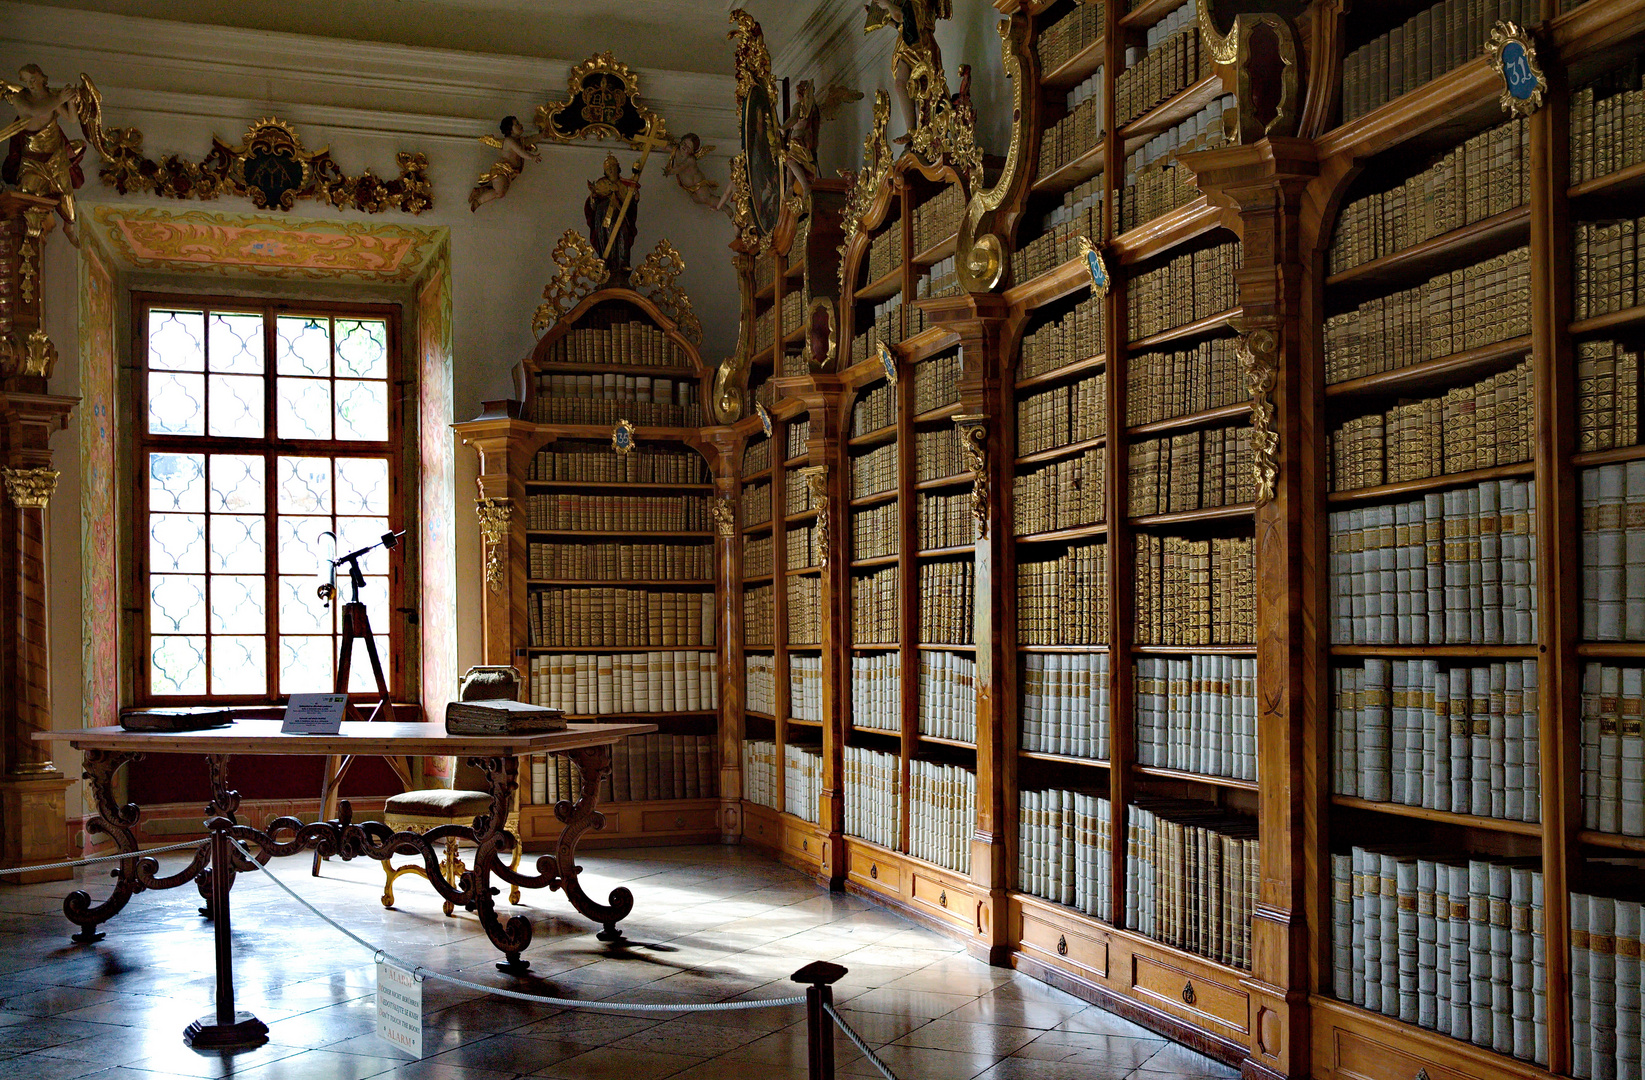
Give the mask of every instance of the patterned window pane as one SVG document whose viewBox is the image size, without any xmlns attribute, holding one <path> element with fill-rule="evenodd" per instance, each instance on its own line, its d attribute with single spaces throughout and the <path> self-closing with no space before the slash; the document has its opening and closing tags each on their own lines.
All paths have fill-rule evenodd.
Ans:
<svg viewBox="0 0 1645 1080">
<path fill-rule="evenodd" d="M 330 459 L 321 457 L 297 457 L 283 456 L 277 460 L 277 510 L 281 513 L 314 514 L 329 514 L 333 512 L 331 489 L 332 464 Z"/>
<path fill-rule="evenodd" d="M 200 512 L 205 510 L 204 455 L 194 454 L 152 453 L 150 457 L 150 478 L 149 507 L 152 512 Z"/>
<path fill-rule="evenodd" d="M 204 313 L 199 311 L 169 311 L 155 310 L 150 312 L 148 328 L 149 355 L 148 366 L 151 370 L 200 372 L 204 369 Z"/>
<path fill-rule="evenodd" d="M 259 314 L 212 313 L 209 322 L 209 368 L 211 372 L 253 375 L 262 375 L 265 369 L 264 319 Z"/>
<path fill-rule="evenodd" d="M 359 641 L 356 645 L 349 676 L 349 691 L 353 693 L 372 692 L 376 690 L 375 676 L 372 669 L 364 641 Z M 385 678 L 392 686 L 392 666 L 389 653 L 389 640 L 387 636 L 375 635 L 374 639 L 382 665 Z M 375 630 L 376 626 L 375 620 L 373 624 Z"/>
<path fill-rule="evenodd" d="M 277 372 L 282 375 L 328 376 L 332 375 L 329 320 L 323 317 L 281 316 L 277 320 L 276 334 L 277 344 Z"/>
<path fill-rule="evenodd" d="M 389 508 L 389 491 L 388 460 L 381 458 L 337 458 L 336 463 L 336 512 L 345 515 L 386 515 Z"/>
<path fill-rule="evenodd" d="M 280 666 L 279 693 L 326 692 L 332 689 L 334 680 L 333 669 L 333 639 L 329 636 L 281 636 L 279 658 Z"/>
<path fill-rule="evenodd" d="M 340 319 L 335 322 L 336 345 L 335 374 L 340 377 L 387 379 L 387 344 L 386 323 L 381 320 L 356 320 Z"/>
<path fill-rule="evenodd" d="M 346 553 L 378 543 L 382 535 L 388 531 L 388 522 L 386 518 L 359 518 L 338 518 L 336 526 L 341 551 Z M 364 574 L 371 575 L 387 574 L 388 570 L 389 553 L 381 547 L 376 547 L 358 561 Z"/>
<path fill-rule="evenodd" d="M 278 566 L 281 573 L 316 577 L 326 561 L 334 556 L 330 538 L 321 535 L 334 529 L 331 517 L 293 516 L 281 516 L 277 523 Z"/>
<path fill-rule="evenodd" d="M 182 573 L 195 575 L 206 570 L 205 516 L 198 514 L 151 514 L 150 523 L 149 571 L 155 574 Z"/>
<path fill-rule="evenodd" d="M 151 434 L 170 435 L 201 435 L 204 430 L 205 379 L 203 375 L 160 372 L 151 372 L 148 377 L 149 414 L 148 419 L 148 430 Z"/>
<path fill-rule="evenodd" d="M 226 695 L 266 695 L 268 691 L 265 639 L 261 636 L 214 636 L 210 641 L 211 661 L 211 693 Z"/>
<path fill-rule="evenodd" d="M 208 434 L 217 437 L 242 438 L 262 438 L 264 431 L 264 379 L 258 375 L 209 375 L 209 413 Z"/>
<path fill-rule="evenodd" d="M 266 628 L 265 578 L 261 575 L 213 575 L 210 580 L 211 619 L 209 628 L 213 634 L 262 634 Z"/>
<path fill-rule="evenodd" d="M 205 638 L 197 636 L 156 635 L 151 638 L 151 689 L 157 695 L 203 694 L 206 687 Z"/>
<path fill-rule="evenodd" d="M 210 550 L 209 569 L 214 573 L 262 573 L 266 567 L 265 518 L 259 515 L 229 515 L 213 514 L 210 519 Z"/>
<path fill-rule="evenodd" d="M 262 513 L 265 507 L 265 461 L 261 456 L 243 455 L 213 454 L 210 460 L 210 510 L 214 513 Z"/>
<path fill-rule="evenodd" d="M 388 438 L 387 382 L 339 380 L 335 383 L 336 409 L 336 439 L 382 442 Z"/>
<path fill-rule="evenodd" d="M 198 634 L 206 631 L 205 575 L 152 574 L 149 579 L 151 632 L 159 634 Z"/>
<path fill-rule="evenodd" d="M 326 440 L 332 439 L 331 413 L 332 409 L 332 385 L 328 380 L 301 378 L 278 378 L 276 394 L 277 426 L 279 438 Z"/>
<path fill-rule="evenodd" d="M 279 628 L 287 635 L 316 634 L 330 633 L 333 628 L 333 615 L 317 595 L 318 577 L 311 575 L 284 575 L 279 578 L 278 603 Z M 339 584 L 346 590 L 346 581 Z"/>
</svg>

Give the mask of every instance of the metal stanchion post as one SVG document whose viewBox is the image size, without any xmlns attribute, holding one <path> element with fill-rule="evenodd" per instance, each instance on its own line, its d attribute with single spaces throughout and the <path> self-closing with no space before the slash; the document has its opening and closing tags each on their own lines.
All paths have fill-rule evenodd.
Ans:
<svg viewBox="0 0 1645 1080">
<path fill-rule="evenodd" d="M 791 981 L 806 985 L 806 998 L 809 1080 L 834 1080 L 834 1051 L 833 1022 L 824 1006 L 832 1005 L 832 985 L 846 974 L 848 969 L 825 961 L 815 961 L 791 975 Z"/>
<path fill-rule="evenodd" d="M 231 871 L 232 849 L 229 833 L 234 821 L 224 817 L 215 817 L 206 823 L 211 832 L 211 907 L 214 917 L 216 982 L 216 1014 L 202 1017 L 185 1028 L 184 1040 L 195 1049 L 245 1049 L 258 1046 L 267 1041 L 269 1027 L 249 1011 L 235 1011 L 229 897 L 233 876 Z"/>
</svg>

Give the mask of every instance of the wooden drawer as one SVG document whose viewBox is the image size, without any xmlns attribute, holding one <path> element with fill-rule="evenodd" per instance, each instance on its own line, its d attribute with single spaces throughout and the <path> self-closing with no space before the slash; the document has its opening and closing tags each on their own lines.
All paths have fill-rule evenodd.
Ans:
<svg viewBox="0 0 1645 1080">
<path fill-rule="evenodd" d="M 718 830 L 718 818 L 717 809 L 710 807 L 644 810 L 640 815 L 642 832 L 651 833 L 688 832 L 712 832 Z"/>
<path fill-rule="evenodd" d="M 1213 1022 L 1216 1026 L 1245 1034 L 1249 1025 L 1249 1001 L 1244 991 L 1235 986 L 1224 985 L 1200 971 L 1194 971 L 1151 957 L 1139 951 L 1133 954 L 1133 989 L 1139 996 L 1193 1023 Z"/>
<path fill-rule="evenodd" d="M 919 870 L 912 870 L 909 875 L 909 895 L 914 904 L 922 910 L 940 917 L 968 930 L 974 927 L 976 915 L 969 890 L 959 887 Z"/>
<path fill-rule="evenodd" d="M 1020 943 L 1024 951 L 1036 952 L 1048 959 L 1055 956 L 1056 962 L 1089 977 L 1106 978 L 1108 972 L 1109 948 L 1107 940 L 1043 918 L 1039 913 L 1024 907 L 1021 914 Z"/>
<path fill-rule="evenodd" d="M 1360 1033 L 1338 1027 L 1333 1029 L 1330 1047 L 1322 1056 L 1334 1057 L 1334 1075 L 1341 1080 L 1413 1080 L 1423 1071 L 1431 1080 L 1481 1080 L 1482 1074 L 1457 1071 L 1417 1056 Z"/>
<path fill-rule="evenodd" d="M 785 822 L 783 828 L 783 847 L 789 854 L 814 864 L 821 864 L 824 854 L 825 839 L 807 827 L 789 824 Z"/>
<path fill-rule="evenodd" d="M 774 848 L 778 845 L 780 834 L 780 825 L 762 808 L 746 801 L 743 805 L 742 822 L 742 835 L 754 841 Z"/>
<path fill-rule="evenodd" d="M 882 857 L 873 852 L 848 847 L 849 855 L 847 872 L 849 878 L 863 887 L 893 896 L 900 896 L 902 888 L 901 863 L 895 859 Z"/>
</svg>

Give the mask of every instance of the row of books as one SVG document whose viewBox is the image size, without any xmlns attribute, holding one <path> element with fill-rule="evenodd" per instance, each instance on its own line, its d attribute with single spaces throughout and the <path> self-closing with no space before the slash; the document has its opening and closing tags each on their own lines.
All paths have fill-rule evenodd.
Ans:
<svg viewBox="0 0 1645 1080">
<path fill-rule="evenodd" d="M 750 439 L 744 449 L 742 475 L 746 477 L 765 471 L 771 467 L 771 449 L 772 443 L 770 439 L 756 435 Z"/>
<path fill-rule="evenodd" d="M 1128 358 L 1126 370 L 1127 386 L 1127 424 L 1135 426 L 1191 415 L 1248 401 L 1249 391 L 1236 351 L 1236 338 L 1215 337 L 1183 349 L 1142 352 Z"/>
<path fill-rule="evenodd" d="M 612 747 L 612 771 L 600 784 L 600 799 L 603 803 L 708 798 L 717 798 L 718 790 L 715 738 L 710 735 L 679 735 L 655 733 L 618 740 Z M 538 805 L 552 805 L 564 800 L 577 801 L 582 795 L 582 773 L 566 755 L 550 755 L 537 759 L 531 767 L 531 801 Z"/>
<path fill-rule="evenodd" d="M 786 426 L 786 440 L 787 456 L 785 460 L 792 460 L 808 453 L 811 434 L 809 418 L 792 420 Z"/>
<path fill-rule="evenodd" d="M 754 260 L 752 273 L 754 286 L 757 292 L 762 292 L 772 287 L 775 279 L 775 258 L 773 253 Z"/>
<path fill-rule="evenodd" d="M 1585 639 L 1600 641 L 1645 640 L 1645 461 L 1632 461 L 1583 470 L 1578 475 L 1581 501 L 1582 599 L 1582 632 Z"/>
<path fill-rule="evenodd" d="M 1542 873 L 1531 864 L 1474 859 L 1454 864 L 1427 857 L 1424 851 L 1355 848 L 1348 854 L 1331 855 L 1333 991 L 1340 1000 L 1522 1060 L 1547 1064 L 1546 973 Z"/>
<path fill-rule="evenodd" d="M 1135 661 L 1135 696 L 1136 756 L 1137 764 L 1255 782 L 1257 766 L 1256 705 L 1257 659 L 1215 655 L 1176 658 L 1139 657 Z"/>
<path fill-rule="evenodd" d="M 1578 392 L 1578 452 L 1590 452 L 1639 445 L 1639 414 L 1640 346 L 1608 340 L 1593 340 L 1576 343 Z"/>
<path fill-rule="evenodd" d="M 1636 869 L 1632 874 L 1620 871 L 1602 876 L 1593 892 L 1570 893 L 1572 1075 L 1587 1080 L 1623 1080 L 1641 1075 L 1641 981 L 1642 912 L 1639 898 L 1645 891 Z M 1533 900 L 1533 928 L 1540 931 L 1540 879 Z M 1540 994 L 1546 980 L 1537 977 L 1536 1017 L 1546 1015 Z M 1545 1022 L 1536 1027 L 1540 1052 Z M 1533 959 L 1542 955 L 1538 932 Z"/>
<path fill-rule="evenodd" d="M 790 570 L 802 569 L 817 566 L 821 561 L 821 552 L 817 529 L 814 523 L 805 523 L 789 527 L 786 531 L 786 568 Z"/>
<path fill-rule="evenodd" d="M 683 350 L 671 341 L 655 324 L 606 316 L 592 312 L 551 346 L 547 358 L 548 362 L 599 365 L 632 365 L 686 368 L 690 363 Z"/>
<path fill-rule="evenodd" d="M 773 380 L 773 372 L 756 370 L 750 376 L 750 391 L 755 403 L 762 405 L 769 411 L 775 409 L 777 398 L 777 388 Z"/>
<path fill-rule="evenodd" d="M 768 654 L 752 654 L 745 654 L 745 706 L 749 710 L 775 716 L 776 686 L 774 657 Z"/>
<path fill-rule="evenodd" d="M 1528 335 L 1531 331 L 1529 247 L 1522 247 L 1463 269 L 1437 275 L 1424 284 L 1366 301 L 1353 310 L 1327 317 L 1325 327 L 1326 381 L 1334 383 L 1385 372 Z"/>
<path fill-rule="evenodd" d="M 639 589 L 554 587 L 530 592 L 528 605 L 531 645 L 551 647 L 637 647 L 714 646 L 716 622 L 713 592 L 662 592 Z"/>
<path fill-rule="evenodd" d="M 856 499 L 894 490 L 897 486 L 899 449 L 897 443 L 893 442 L 877 447 L 867 453 L 851 457 L 851 498 Z"/>
<path fill-rule="evenodd" d="M 904 323 L 904 296 L 899 291 L 872 305 L 872 328 L 875 342 L 883 342 L 889 346 L 898 344 L 908 335 Z M 871 346 L 868 355 L 877 355 L 877 349 Z"/>
<path fill-rule="evenodd" d="M 869 323 L 864 330 L 853 337 L 850 353 L 852 365 L 860 363 L 878 355 L 878 346 L 882 342 L 888 346 L 896 345 L 903 339 L 899 326 L 894 334 L 889 327 L 883 335 L 877 323 Z"/>
<path fill-rule="evenodd" d="M 1199 542 L 1178 537 L 1140 534 L 1136 537 L 1135 573 L 1136 583 L 1136 620 L 1133 640 L 1140 645 L 1243 645 L 1255 642 L 1255 578 L 1252 540 L 1241 538 L 1216 538 Z"/>
<path fill-rule="evenodd" d="M 744 641 L 747 646 L 771 646 L 774 642 L 775 620 L 773 585 L 766 584 L 743 588 Z"/>
<path fill-rule="evenodd" d="M 1100 438 L 1107 433 L 1107 407 L 1106 378 L 1100 373 L 1071 384 L 1056 386 L 1022 396 L 1017 400 L 1018 456 L 1025 456 L 1066 445 Z"/>
<path fill-rule="evenodd" d="M 715 652 L 674 650 L 608 654 L 555 654 L 531 657 L 528 669 L 528 698 L 532 704 L 556 708 L 573 715 L 595 715 L 710 710 L 719 707 L 718 659 Z"/>
<path fill-rule="evenodd" d="M 780 306 L 771 306 L 755 317 L 755 350 L 768 349 L 774 341 L 779 313 L 785 336 L 803 323 L 806 306 L 806 297 L 803 288 L 784 292 Z M 782 374 L 789 374 L 785 369 Z"/>
<path fill-rule="evenodd" d="M 1025 645 L 1100 645 L 1108 642 L 1109 587 L 1106 543 L 1100 542 L 1072 544 L 1050 559 L 1028 559 L 1019 551 L 1017 574 L 1018 643 Z"/>
<path fill-rule="evenodd" d="M 778 768 L 779 757 L 776 742 L 750 739 L 742 742 L 742 773 L 743 797 L 749 801 L 775 811 L 781 811 L 781 774 Z"/>
<path fill-rule="evenodd" d="M 1570 182 L 1575 184 L 1605 176 L 1645 161 L 1645 71 L 1636 63 L 1608 72 L 1598 80 L 1572 91 L 1570 109 Z"/>
<path fill-rule="evenodd" d="M 1115 124 L 1121 128 L 1211 74 L 1212 64 L 1210 54 L 1202 48 L 1197 28 L 1195 3 L 1189 2 L 1172 12 L 1147 31 L 1143 54 L 1138 57 L 1136 47 L 1126 49 L 1126 68 L 1117 75 L 1115 85 Z"/>
<path fill-rule="evenodd" d="M 900 527 L 901 507 L 895 502 L 888 502 L 864 509 L 854 511 L 851 518 L 852 536 L 852 558 L 859 560 L 896 555 L 900 547 Z"/>
<path fill-rule="evenodd" d="M 1576 319 L 1585 319 L 1626 310 L 1640 304 L 1645 291 L 1644 263 L 1639 256 L 1639 234 L 1645 231 L 1645 218 L 1592 222 L 1579 222 L 1574 225 L 1573 266 L 1575 272 L 1574 315 Z"/>
<path fill-rule="evenodd" d="M 915 482 L 923 482 L 956 476 L 968 471 L 969 466 L 963 459 L 960 441 L 956 430 L 915 431 Z"/>
<path fill-rule="evenodd" d="M 709 478 L 707 464 L 700 454 L 657 450 L 639 446 L 626 454 L 614 454 L 609 443 L 565 443 L 566 449 L 540 450 L 534 455 L 528 476 L 531 481 L 575 481 L 694 484 L 707 482 Z"/>
<path fill-rule="evenodd" d="M 916 414 L 922 414 L 957 402 L 959 398 L 959 384 L 961 365 L 959 353 L 955 350 L 941 354 L 915 364 L 912 369 L 913 393 L 913 409 Z"/>
<path fill-rule="evenodd" d="M 820 747 L 786 744 L 784 748 L 784 799 L 786 812 L 809 822 L 816 823 L 819 818 L 819 805 L 823 774 L 822 757 Z"/>
<path fill-rule="evenodd" d="M 1529 356 L 1514 367 L 1468 386 L 1453 388 L 1442 396 L 1403 402 L 1388 410 L 1349 420 L 1328 435 L 1328 489 L 1338 491 L 1418 480 L 1531 460 L 1535 433 L 1534 374 Z"/>
<path fill-rule="evenodd" d="M 1584 666 L 1581 688 L 1581 789 L 1584 828 L 1614 834 L 1645 837 L 1645 731 L 1645 669 L 1590 662 Z"/>
<path fill-rule="evenodd" d="M 792 646 L 817 645 L 821 643 L 821 576 L 797 576 L 787 579 L 787 604 L 788 643 Z"/>
<path fill-rule="evenodd" d="M 1050 72 L 1064 64 L 1102 37 L 1105 31 L 1105 4 L 1100 0 L 1074 5 L 1067 13 L 1042 29 L 1035 39 L 1035 49 L 1042 72 Z"/>
<path fill-rule="evenodd" d="M 1257 823 L 1254 819 L 1203 803 L 1181 800 L 1138 800 L 1128 806 L 1126 877 L 1126 926 L 1130 930 L 1172 946 L 1233 967 L 1251 968 L 1251 921 L 1259 885 Z"/>
<path fill-rule="evenodd" d="M 916 521 L 918 550 L 942 549 L 970 545 L 976 539 L 976 524 L 971 512 L 971 495 L 968 490 L 953 494 L 919 494 L 916 506 Z"/>
<path fill-rule="evenodd" d="M 608 372 L 603 375 L 546 374 L 537 376 L 537 392 L 532 401 L 532 419 L 538 423 L 612 424 L 624 419 L 639 425 L 697 427 L 704 423 L 695 383 L 645 376 L 624 375 Z"/>
<path fill-rule="evenodd" d="M 1036 178 L 1046 177 L 1101 145 L 1106 134 L 1105 85 L 1105 70 L 1100 65 L 1094 73 L 1068 91 L 1066 98 L 1066 110 L 1060 118 L 1042 129 Z"/>
<path fill-rule="evenodd" d="M 686 580 L 711 580 L 715 573 L 714 551 L 711 544 L 559 543 L 533 543 L 528 546 L 529 576 L 534 579 L 633 580 L 681 579 Z"/>
<path fill-rule="evenodd" d="M 820 656 L 789 655 L 789 718 L 819 723 L 824 720 L 823 710 L 822 661 Z"/>
<path fill-rule="evenodd" d="M 1074 259 L 1081 257 L 1080 238 L 1094 239 L 1103 235 L 1103 212 L 1104 177 L 1098 176 L 1067 196 L 1065 211 L 1046 224 L 1041 234 L 1016 248 L 1010 255 L 1011 277 L 1014 284 L 1021 285 Z"/>
<path fill-rule="evenodd" d="M 895 733 L 901 732 L 901 655 L 895 651 L 851 656 L 852 727 Z"/>
<path fill-rule="evenodd" d="M 913 218 L 913 247 L 916 254 L 926 252 L 956 234 L 965 206 L 964 194 L 959 184 L 947 184 L 934 195 L 915 207 Z"/>
<path fill-rule="evenodd" d="M 1023 336 L 1018 354 L 1017 379 L 1027 379 L 1042 375 L 1106 352 L 1106 296 L 1101 294 L 1087 296 L 1059 318 L 1044 323 Z"/>
<path fill-rule="evenodd" d="M 1525 205 L 1530 198 L 1529 124 L 1522 116 L 1476 134 L 1400 185 L 1361 197 L 1346 205 L 1338 216 L 1329 251 L 1329 272 L 1334 274 L 1414 246 L 1451 231 Z"/>
<path fill-rule="evenodd" d="M 1343 63 L 1343 122 L 1350 121 L 1478 57 L 1494 23 L 1502 19 L 1524 27 L 1540 21 L 1540 7 L 1529 0 L 1441 0 L 1348 53 Z"/>
<path fill-rule="evenodd" d="M 672 531 L 704 531 L 710 526 L 708 499 L 698 496 L 599 495 L 579 493 L 528 495 L 526 502 L 527 529 L 534 530 L 665 532 Z"/>
<path fill-rule="evenodd" d="M 774 570 L 774 539 L 769 533 L 756 536 L 750 535 L 744 537 L 743 575 L 749 578 L 772 574 Z"/>
<path fill-rule="evenodd" d="M 1019 837 L 1017 887 L 1023 892 L 1072 907 L 1112 925 L 1112 817 L 1110 800 L 1099 795 L 1060 789 L 1032 790 L 1019 790 L 1018 827 Z"/>
<path fill-rule="evenodd" d="M 743 511 L 745 528 L 769 522 L 772 516 L 772 485 L 768 480 L 744 486 L 743 495 Z"/>
<path fill-rule="evenodd" d="M 851 598 L 852 642 L 863 645 L 892 643 L 900 641 L 900 569 L 894 565 L 863 575 L 853 575 L 851 582 Z"/>
<path fill-rule="evenodd" d="M 918 728 L 920 735 L 974 744 L 976 739 L 975 659 L 953 652 L 924 650 L 919 653 Z"/>
<path fill-rule="evenodd" d="M 1473 666 L 1442 667 L 1438 661 L 1367 658 L 1363 664 L 1332 669 L 1333 792 L 1347 796 L 1501 820 L 1536 822 L 1540 820 L 1540 740 L 1537 660 L 1516 660 Z"/>
<path fill-rule="evenodd" d="M 866 276 L 863 284 L 879 280 L 901 264 L 903 258 L 901 221 L 894 217 L 883 224 L 881 232 L 874 236 L 869 246 Z"/>
<path fill-rule="evenodd" d="M 1364 645 L 1485 644 L 1529 645 L 1537 641 L 1536 489 L 1534 480 L 1505 480 L 1428 494 L 1419 500 L 1332 513 L 1329 517 L 1329 603 L 1332 643 Z"/>
<path fill-rule="evenodd" d="M 900 760 L 898 755 L 848 745 L 843 748 L 843 755 L 844 833 L 895 851 L 899 845 L 902 789 L 900 781 Z"/>
<path fill-rule="evenodd" d="M 1073 457 L 1059 459 L 1027 472 L 1019 473 L 1013 478 L 1012 512 L 1015 533 L 1021 537 L 1104 522 L 1106 514 L 1106 490 L 1105 447 L 1095 447 Z"/>
<path fill-rule="evenodd" d="M 1129 514 L 1135 517 L 1251 503 L 1255 498 L 1256 480 L 1250 430 L 1241 426 L 1190 431 L 1163 437 L 1132 442 L 1129 455 Z"/>
<path fill-rule="evenodd" d="M 964 561 L 923 561 L 918 568 L 920 634 L 922 643 L 935 644 L 969 645 L 975 642 L 974 608 L 975 582 L 975 564 L 968 559 Z"/>
<path fill-rule="evenodd" d="M 918 273 L 915 283 L 915 296 L 917 300 L 957 294 L 960 290 L 956 257 L 949 254 Z M 910 310 L 909 336 L 914 336 L 935 325 L 933 317 L 922 307 L 915 305 Z"/>
<path fill-rule="evenodd" d="M 1109 657 L 1106 652 L 1073 654 L 1023 653 L 1022 697 L 1020 743 L 1022 751 L 1053 754 L 1102 761 L 1110 758 L 1110 712 Z"/>
<path fill-rule="evenodd" d="M 1234 275 L 1241 265 L 1241 244 L 1234 240 L 1173 258 L 1158 268 L 1138 274 L 1126 285 L 1128 339 L 1134 341 L 1227 311 L 1237 305 L 1239 297 Z"/>
<path fill-rule="evenodd" d="M 1201 196 L 1192 171 L 1180 165 L 1171 157 L 1162 157 L 1144 165 L 1140 151 L 1126 158 L 1123 186 L 1117 191 L 1118 231 L 1126 232 L 1188 204 Z M 1186 153 L 1223 144 L 1222 116 L 1232 96 L 1223 96 L 1186 122 L 1209 120 L 1215 125 L 1203 133 L 1196 133 L 1187 141 L 1173 148 Z M 1178 129 L 1174 128 L 1160 134 L 1166 137 Z"/>
<path fill-rule="evenodd" d="M 909 826 L 909 855 L 963 874 L 970 874 L 971 842 L 976 822 L 976 776 L 974 770 L 915 759 L 910 761 Z"/>
<path fill-rule="evenodd" d="M 896 387 L 887 381 L 881 381 L 871 390 L 859 397 L 853 407 L 851 437 L 864 435 L 895 425 L 897 417 L 897 402 Z"/>
</svg>

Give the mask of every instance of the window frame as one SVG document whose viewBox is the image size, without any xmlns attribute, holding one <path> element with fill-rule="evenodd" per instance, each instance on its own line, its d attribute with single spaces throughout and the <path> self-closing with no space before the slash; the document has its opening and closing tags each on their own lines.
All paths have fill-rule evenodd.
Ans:
<svg viewBox="0 0 1645 1080">
<path fill-rule="evenodd" d="M 147 707 L 261 704 L 283 701 L 287 695 L 279 686 L 278 570 L 276 460 L 282 456 L 386 459 L 388 463 L 388 529 L 405 530 L 403 487 L 406 388 L 400 331 L 401 305 L 135 291 L 130 295 L 132 331 L 132 449 L 130 478 L 134 525 L 131 552 L 137 611 L 132 653 L 133 703 Z M 158 453 L 257 455 L 265 460 L 265 625 L 264 629 L 267 681 L 262 694 L 211 694 L 210 650 L 206 658 L 206 692 L 201 694 L 156 694 L 153 689 L 149 530 L 149 454 Z M 206 313 L 256 314 L 264 318 L 264 432 L 259 438 L 149 433 L 149 325 L 154 310 L 200 310 Z M 382 320 L 386 327 L 388 416 L 385 442 L 278 438 L 276 326 L 280 315 Z M 410 644 L 399 614 L 406 600 L 402 556 L 388 559 L 388 595 L 383 606 L 390 613 L 389 626 L 372 628 L 389 643 L 382 658 L 391 701 L 408 702 L 405 683 Z M 370 664 L 363 643 L 356 643 L 352 667 L 369 674 Z M 376 688 L 349 695 L 354 700 L 375 700 Z M 340 604 L 346 598 L 347 572 L 339 579 Z M 207 642 L 211 638 L 208 598 Z M 412 537 L 402 537 L 402 550 Z"/>
</svg>

